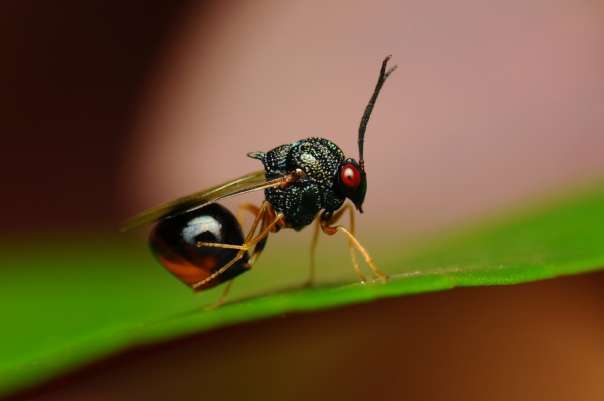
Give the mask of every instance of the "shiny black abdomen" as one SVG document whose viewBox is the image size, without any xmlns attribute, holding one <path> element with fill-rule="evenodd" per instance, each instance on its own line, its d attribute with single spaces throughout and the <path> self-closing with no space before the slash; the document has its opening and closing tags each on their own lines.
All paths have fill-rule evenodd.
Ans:
<svg viewBox="0 0 604 401">
<path fill-rule="evenodd" d="M 150 234 L 150 244 L 154 254 L 162 265 L 183 282 L 191 287 L 196 283 L 201 282 L 234 258 L 238 251 L 231 249 L 195 246 L 200 241 L 239 245 L 243 244 L 244 239 L 240 225 L 230 211 L 217 203 L 213 203 L 198 209 L 164 219 L 159 221 Z M 195 289 L 199 290 L 213 287 L 231 279 L 249 269 L 248 255 L 246 252 L 243 257 L 224 273 Z"/>
<path fill-rule="evenodd" d="M 263 162 L 268 180 L 295 171 L 298 167 L 304 171 L 305 176 L 292 184 L 285 188 L 270 188 L 265 190 L 265 198 L 273 207 L 275 211 L 283 213 L 287 226 L 299 230 L 312 222 L 320 210 L 332 212 L 340 208 L 346 198 L 336 190 L 335 181 L 339 167 L 345 157 L 343 152 L 335 143 L 323 138 L 312 137 L 289 144 L 279 146 L 267 152 L 255 152 L 249 155 Z"/>
</svg>

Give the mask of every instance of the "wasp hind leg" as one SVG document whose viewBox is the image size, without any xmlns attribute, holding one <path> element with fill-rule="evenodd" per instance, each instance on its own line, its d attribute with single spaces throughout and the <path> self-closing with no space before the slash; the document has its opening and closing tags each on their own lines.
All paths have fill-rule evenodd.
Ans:
<svg viewBox="0 0 604 401">
<path fill-rule="evenodd" d="M 236 214 L 236 218 L 239 223 L 239 224 L 243 226 L 244 222 L 244 218 L 243 214 L 247 211 L 251 213 L 255 219 L 258 215 L 260 212 L 260 207 L 259 207 L 252 203 L 246 202 L 241 204 L 240 205 L 237 210 Z"/>
<path fill-rule="evenodd" d="M 194 289 L 198 288 L 222 275 L 247 253 L 251 256 L 248 265 L 250 268 L 257 259 L 260 253 L 263 249 L 268 235 L 283 218 L 283 214 L 277 214 L 272 218 L 267 201 L 263 203 L 260 208 L 255 208 L 248 204 L 244 204 L 240 209 L 248 210 L 256 215 L 248 233 L 242 245 L 225 244 L 219 243 L 198 242 L 196 246 L 203 247 L 212 247 L 228 249 L 235 249 L 239 250 L 235 256 L 228 262 L 202 281 L 193 284 Z M 234 280 L 230 280 L 227 284 L 222 294 L 217 301 L 210 308 L 218 307 L 224 303 L 232 286 Z M 259 234 L 255 235 L 259 225 L 260 224 Z"/>
<path fill-rule="evenodd" d="M 366 249 L 362 246 L 355 236 L 355 225 L 354 210 L 352 204 L 346 204 L 329 218 L 325 219 L 321 216 L 319 217 L 321 230 L 328 235 L 334 235 L 338 232 L 342 232 L 347 237 L 352 263 L 355 271 L 361 283 L 366 282 L 366 279 L 359 266 L 355 253 L 355 249 L 362 255 L 366 263 L 376 278 L 384 282 L 388 281 L 388 276 L 378 268 Z M 349 212 L 350 220 L 350 231 L 341 225 L 335 225 L 347 210 Z"/>
</svg>

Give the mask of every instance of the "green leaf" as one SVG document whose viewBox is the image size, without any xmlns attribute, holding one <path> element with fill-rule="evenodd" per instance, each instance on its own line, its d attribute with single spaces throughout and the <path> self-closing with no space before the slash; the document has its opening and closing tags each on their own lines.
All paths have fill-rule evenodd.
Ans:
<svg viewBox="0 0 604 401">
<path fill-rule="evenodd" d="M 0 345 L 0 392 L 5 393 L 46 380 L 95 359 L 128 347 L 164 340 L 226 325 L 298 311 L 306 311 L 394 296 L 466 286 L 511 284 L 588 271 L 604 266 L 604 190 L 601 186 L 594 190 L 492 220 L 477 227 L 467 228 L 455 234 L 413 245 L 390 234 L 373 235 L 374 240 L 366 243 L 378 263 L 393 278 L 387 284 L 373 283 L 362 285 L 355 282 L 343 238 L 322 238 L 319 263 L 320 288 L 303 289 L 298 286 L 305 279 L 308 261 L 306 247 L 307 236 L 297 233 L 285 233 L 271 239 L 268 249 L 253 271 L 237 279 L 230 304 L 214 310 L 203 310 L 219 296 L 221 288 L 194 295 L 157 265 L 147 250 L 145 240 L 123 236 L 110 239 L 94 237 L 63 239 L 39 238 L 18 243 L 5 243 L 0 252 L 3 263 L 0 287 L 0 302 L 3 321 Z"/>
</svg>

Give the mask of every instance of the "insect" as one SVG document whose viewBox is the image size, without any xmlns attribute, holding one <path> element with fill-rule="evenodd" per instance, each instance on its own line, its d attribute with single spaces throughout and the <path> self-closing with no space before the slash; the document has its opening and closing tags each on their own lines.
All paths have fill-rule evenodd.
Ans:
<svg viewBox="0 0 604 401">
<path fill-rule="evenodd" d="M 376 265 L 366 250 L 355 237 L 355 207 L 361 214 L 367 187 L 367 179 L 363 154 L 365 131 L 375 103 L 385 81 L 396 68 L 387 66 L 391 56 L 387 56 L 382 62 L 377 83 L 360 122 L 358 137 L 359 161 L 347 158 L 339 147 L 328 139 L 313 137 L 276 147 L 266 152 L 251 152 L 247 155 L 262 162 L 264 169 L 142 212 L 129 220 L 122 227 L 123 231 L 157 220 L 149 238 L 151 249 L 161 264 L 179 279 L 195 291 L 206 289 L 228 282 L 217 304 L 223 303 L 235 277 L 251 268 L 265 247 L 269 235 L 285 228 L 300 230 L 314 222 L 314 232 L 311 244 L 311 258 L 308 284 L 313 284 L 315 272 L 315 252 L 320 232 L 330 235 L 341 233 L 347 238 L 353 267 L 360 281 L 365 282 L 366 278 L 359 266 L 355 251 L 360 253 L 376 279 L 386 281 L 387 277 Z M 241 220 L 215 201 L 231 196 L 264 189 L 265 200 L 258 206 L 245 202 L 240 207 L 238 216 L 245 211 L 254 217 L 249 231 L 244 235 L 241 226 Z M 336 224 L 347 212 L 350 220 L 349 228 Z"/>
</svg>

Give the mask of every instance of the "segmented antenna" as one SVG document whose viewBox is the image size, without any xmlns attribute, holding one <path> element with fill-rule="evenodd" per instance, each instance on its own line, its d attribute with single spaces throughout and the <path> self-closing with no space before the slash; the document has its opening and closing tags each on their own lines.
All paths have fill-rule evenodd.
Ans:
<svg viewBox="0 0 604 401">
<path fill-rule="evenodd" d="M 364 138 L 367 125 L 374 106 L 381 89 L 384 83 L 389 76 L 397 67 L 397 64 L 387 70 L 386 71 L 387 64 L 391 57 L 389 54 L 383 61 L 381 66 L 380 73 L 375 89 L 366 107 L 360 123 L 358 139 L 359 155 L 359 162 L 360 166 L 364 171 L 364 163 L 363 154 Z"/>
</svg>

